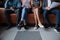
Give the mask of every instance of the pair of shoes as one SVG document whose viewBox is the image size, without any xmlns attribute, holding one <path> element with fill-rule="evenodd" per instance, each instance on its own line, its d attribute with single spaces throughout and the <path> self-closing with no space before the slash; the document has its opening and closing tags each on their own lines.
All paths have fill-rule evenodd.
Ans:
<svg viewBox="0 0 60 40">
<path fill-rule="evenodd" d="M 21 22 L 18 24 L 18 29 L 21 29 L 23 26 L 25 29 L 29 29 L 29 28 L 26 24 L 25 26 L 23 21 L 19 21 Z"/>
</svg>

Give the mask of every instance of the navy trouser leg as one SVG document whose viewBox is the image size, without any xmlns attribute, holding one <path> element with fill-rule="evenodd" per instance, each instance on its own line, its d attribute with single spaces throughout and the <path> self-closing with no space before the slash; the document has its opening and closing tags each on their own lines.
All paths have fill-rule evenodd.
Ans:
<svg viewBox="0 0 60 40">
<path fill-rule="evenodd" d="M 60 20 L 60 10 L 54 9 L 50 11 L 55 14 L 56 14 L 56 23 L 55 27 L 57 30 Z"/>
<path fill-rule="evenodd" d="M 56 23 L 55 27 L 57 30 L 60 20 L 60 11 L 56 9 L 51 9 L 50 11 L 44 10 L 44 13 L 43 13 L 46 23 L 50 24 L 49 23 L 49 20 L 47 15 L 49 12 L 55 14 L 56 14 Z"/>
<path fill-rule="evenodd" d="M 50 24 L 49 18 L 48 17 L 48 13 L 49 11 L 48 10 L 44 10 L 43 14 L 45 21 L 46 24 Z"/>
<path fill-rule="evenodd" d="M 6 18 L 6 22 L 9 26 L 11 24 L 10 19 L 10 14 L 14 11 L 10 10 L 5 10 L 5 13 L 4 14 Z"/>
</svg>

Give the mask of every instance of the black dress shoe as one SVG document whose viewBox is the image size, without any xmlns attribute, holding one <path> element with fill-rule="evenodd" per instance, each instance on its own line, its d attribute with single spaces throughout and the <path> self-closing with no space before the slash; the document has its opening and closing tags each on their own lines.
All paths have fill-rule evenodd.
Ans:
<svg viewBox="0 0 60 40">
<path fill-rule="evenodd" d="M 18 29 L 20 30 L 22 27 L 21 28 L 19 24 L 17 28 Z"/>
<path fill-rule="evenodd" d="M 30 28 L 26 25 L 24 25 L 24 28 L 27 30 Z"/>
<path fill-rule="evenodd" d="M 19 25 L 24 25 L 24 22 L 22 21 L 20 21 Z"/>
<path fill-rule="evenodd" d="M 60 32 L 60 29 L 56 30 L 59 32 Z"/>
<path fill-rule="evenodd" d="M 7 31 L 9 29 L 13 27 L 10 25 L 9 24 L 6 28 Z"/>
<path fill-rule="evenodd" d="M 24 24 L 23 21 L 19 21 L 21 22 L 19 23 L 17 28 L 20 29 L 22 28 Z"/>
<path fill-rule="evenodd" d="M 39 25 L 37 25 L 37 29 L 40 28 Z"/>
<path fill-rule="evenodd" d="M 51 26 L 49 24 L 45 24 L 44 27 L 45 28 L 49 28 Z"/>
</svg>

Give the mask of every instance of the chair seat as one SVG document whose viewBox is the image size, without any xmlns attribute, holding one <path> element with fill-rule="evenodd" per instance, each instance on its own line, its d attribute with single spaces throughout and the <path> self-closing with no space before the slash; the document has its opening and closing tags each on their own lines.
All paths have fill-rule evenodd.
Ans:
<svg viewBox="0 0 60 40">
<path fill-rule="evenodd" d="M 5 9 L 4 8 L 0 8 L 0 23 L 6 23 L 6 18 L 4 17 L 4 13 Z M 28 13 L 28 15 L 27 19 L 28 17 L 27 22 L 30 24 L 34 24 L 35 22 L 34 18 L 34 14 L 32 13 Z M 11 21 L 11 23 L 14 24 L 16 24 L 17 21 L 16 18 L 17 20 L 16 15 L 17 14 L 13 13 L 11 14 L 10 15 L 11 19 L 10 17 Z M 55 24 L 56 19 L 56 15 L 52 14 L 49 14 L 49 18 L 51 23 L 54 24 Z M 43 16 L 44 15 L 39 13 L 39 15 L 41 23 L 44 23 L 45 22 Z"/>
</svg>

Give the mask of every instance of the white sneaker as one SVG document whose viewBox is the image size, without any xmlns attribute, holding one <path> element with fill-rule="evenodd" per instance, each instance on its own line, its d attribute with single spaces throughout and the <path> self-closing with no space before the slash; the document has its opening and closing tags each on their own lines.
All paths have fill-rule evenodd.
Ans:
<svg viewBox="0 0 60 40">
<path fill-rule="evenodd" d="M 37 30 L 37 27 L 34 27 L 34 30 Z"/>
<path fill-rule="evenodd" d="M 53 30 L 57 33 L 60 33 L 55 29 Z"/>
<path fill-rule="evenodd" d="M 39 27 L 43 28 L 44 26 L 39 24 L 38 23 Z"/>
<path fill-rule="evenodd" d="M 19 27 L 19 24 L 18 25 Z"/>
<path fill-rule="evenodd" d="M 25 31 L 25 28 L 23 26 L 20 31 Z"/>
</svg>

